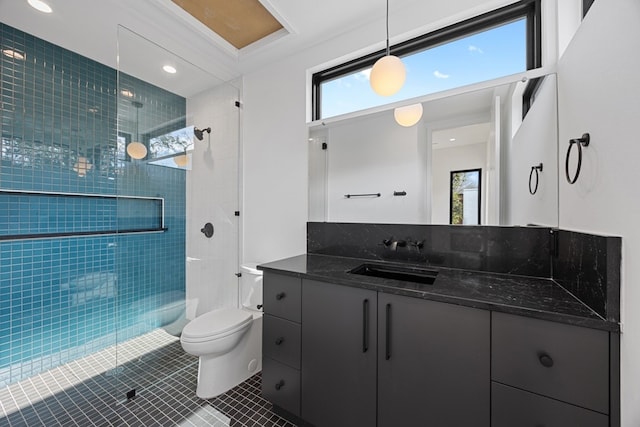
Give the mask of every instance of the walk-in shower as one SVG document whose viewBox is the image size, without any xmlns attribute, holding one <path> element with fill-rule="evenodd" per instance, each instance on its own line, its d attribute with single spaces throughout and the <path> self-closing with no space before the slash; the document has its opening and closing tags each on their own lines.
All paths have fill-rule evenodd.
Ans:
<svg viewBox="0 0 640 427">
<path fill-rule="evenodd" d="M 162 328 L 177 336 L 186 318 L 216 305 L 237 301 L 238 235 L 238 159 L 239 111 L 234 105 L 240 90 L 232 84 L 221 84 L 206 72 L 122 27 L 118 29 L 118 69 L 101 64 L 0 22 L 1 48 L 19 50 L 23 55 L 1 55 L 2 136 L 0 150 L 0 386 L 6 386 L 81 357 L 113 346 L 110 368 L 98 374 L 116 377 L 116 401 L 126 401 L 127 393 L 143 391 L 145 384 L 129 382 L 122 372 L 123 360 L 118 358 L 118 344 Z M 168 59 L 176 66 L 177 73 L 171 80 L 159 78 L 149 69 Z M 210 221 L 217 227 L 214 239 L 205 239 L 197 226 Z M 132 156 L 126 148 L 134 141 L 146 148 L 145 157 Z M 215 131 L 193 127 L 193 123 L 226 124 Z M 210 143 L 192 144 L 195 139 L 202 140 L 206 132 Z M 210 183 L 205 192 L 196 182 Z M 144 356 L 128 363 L 145 363 Z"/>
</svg>

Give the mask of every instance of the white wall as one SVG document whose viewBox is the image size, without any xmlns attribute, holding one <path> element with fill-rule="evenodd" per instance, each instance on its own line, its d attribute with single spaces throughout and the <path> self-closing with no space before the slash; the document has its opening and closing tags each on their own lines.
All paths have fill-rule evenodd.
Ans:
<svg viewBox="0 0 640 427">
<path fill-rule="evenodd" d="M 431 176 L 433 181 L 432 194 L 432 224 L 449 224 L 450 194 L 450 172 L 456 170 L 475 169 L 482 168 L 481 217 L 482 222 L 487 199 L 486 183 L 487 161 L 487 143 L 478 143 L 463 146 L 433 150 L 432 155 L 433 159 Z"/>
<path fill-rule="evenodd" d="M 186 230 L 187 266 L 186 270 L 187 314 L 189 318 L 220 307 L 236 306 L 238 299 L 238 281 L 235 275 L 238 271 L 239 219 L 233 215 L 238 208 L 238 170 L 239 110 L 233 103 L 239 99 L 239 89 L 229 84 L 223 85 L 187 100 L 187 124 L 201 128 L 212 127 L 210 137 L 205 132 L 203 141 L 195 140 L 192 158 L 192 169 L 187 171 L 186 188 L 186 203 L 187 209 Z M 208 238 L 200 231 L 208 221 L 215 225 L 213 238 Z"/>
<path fill-rule="evenodd" d="M 507 204 L 506 223 L 513 225 L 525 225 L 532 224 L 556 227 L 558 223 L 558 191 L 557 187 L 558 177 L 557 142 L 558 144 L 556 81 L 556 75 L 548 75 L 540 86 L 534 103 L 507 147 L 509 158 L 505 163 L 506 173 L 506 197 L 511 202 Z M 529 191 L 529 180 L 532 166 L 543 163 L 543 171 L 538 173 L 538 191 L 532 196 Z M 535 189 L 535 172 L 532 181 L 532 188 Z"/>
<path fill-rule="evenodd" d="M 424 125 L 420 124 L 407 128 L 396 125 L 392 111 L 373 116 L 352 120 L 331 126 L 328 132 L 328 213 L 327 220 L 331 222 L 352 222 L 405 223 L 414 224 L 427 223 L 426 210 L 426 168 L 427 164 L 424 133 L 419 131 Z M 362 193 L 380 193 L 381 197 L 346 198 L 345 194 L 360 194 Z M 407 196 L 393 196 L 394 191 L 405 191 Z"/>
<path fill-rule="evenodd" d="M 640 116 L 640 28 L 640 2 L 633 0 L 600 1 L 595 2 L 561 59 L 558 68 L 560 159 L 560 227 L 591 232 L 622 236 L 623 246 L 622 295 L 622 310 L 623 332 L 621 340 L 622 422 L 623 427 L 635 427 L 640 425 L 640 287 L 640 228 L 637 223 L 640 216 L 640 199 L 637 188 L 640 153 L 640 140 L 638 136 L 638 124 Z M 569 185 L 564 177 L 564 159 L 569 139 L 581 136 L 585 132 L 591 133 L 591 144 L 583 150 L 583 169 L 576 185 Z"/>
</svg>

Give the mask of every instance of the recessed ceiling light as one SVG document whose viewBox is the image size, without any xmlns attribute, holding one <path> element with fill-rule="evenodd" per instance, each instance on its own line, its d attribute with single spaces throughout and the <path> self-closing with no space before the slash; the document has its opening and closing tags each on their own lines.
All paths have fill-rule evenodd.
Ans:
<svg viewBox="0 0 640 427">
<path fill-rule="evenodd" d="M 26 56 L 25 54 L 19 51 L 12 49 L 2 49 L 2 54 L 8 57 L 13 59 L 24 60 Z"/>
<path fill-rule="evenodd" d="M 452 142 L 456 141 L 456 138 L 450 138 L 449 141 Z"/>
<path fill-rule="evenodd" d="M 170 74 L 174 74 L 177 72 L 176 68 L 170 65 L 164 65 L 163 68 L 164 71 Z"/>
<path fill-rule="evenodd" d="M 40 11 L 44 13 L 52 13 L 52 9 L 48 4 L 41 0 L 28 0 L 29 5 L 36 9 L 36 10 Z"/>
</svg>

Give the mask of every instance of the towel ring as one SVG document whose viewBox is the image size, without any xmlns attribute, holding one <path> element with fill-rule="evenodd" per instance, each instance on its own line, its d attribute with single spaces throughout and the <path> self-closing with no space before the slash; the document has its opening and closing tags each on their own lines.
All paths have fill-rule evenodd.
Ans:
<svg viewBox="0 0 640 427">
<path fill-rule="evenodd" d="M 538 189 L 539 181 L 539 172 L 543 172 L 543 163 L 540 163 L 540 164 L 536 166 L 532 166 L 529 178 L 529 191 L 531 195 L 535 195 Z M 534 174 L 535 171 L 535 186 L 536 187 L 532 188 L 532 182 Z"/>
<path fill-rule="evenodd" d="M 588 147 L 590 142 L 590 137 L 589 133 L 584 133 L 581 138 L 571 139 L 569 141 L 569 145 L 566 157 L 565 166 L 566 178 L 569 184 L 575 184 L 579 176 L 581 170 L 582 160 L 582 147 Z M 576 170 L 574 176 L 572 178 L 569 170 L 569 165 L 571 150 L 575 144 L 578 148 L 578 162 Z"/>
</svg>

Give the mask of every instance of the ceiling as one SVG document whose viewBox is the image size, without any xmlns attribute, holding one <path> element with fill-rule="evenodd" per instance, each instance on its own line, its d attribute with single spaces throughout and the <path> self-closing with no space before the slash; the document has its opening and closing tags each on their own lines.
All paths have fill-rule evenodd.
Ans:
<svg viewBox="0 0 640 427">
<path fill-rule="evenodd" d="M 489 139 L 491 131 L 491 123 L 481 123 L 433 131 L 432 134 L 432 142 L 434 145 L 434 149 L 450 148 L 473 144 L 486 143 Z"/>
<path fill-rule="evenodd" d="M 161 53 L 177 62 L 201 70 L 187 80 L 186 86 L 171 90 L 187 97 L 201 79 L 206 79 L 209 86 L 227 82 L 244 74 L 248 74 L 326 40 L 358 29 L 372 23 L 380 27 L 380 40 L 372 40 L 372 44 L 384 41 L 385 1 L 379 0 L 374 8 L 371 0 L 259 0 L 265 8 L 284 28 L 239 50 L 171 0 L 46 0 L 53 10 L 52 14 L 45 14 L 30 7 L 26 0 L 0 0 L 0 15 L 4 23 L 117 69 L 116 55 L 120 52 L 120 69 L 162 87 L 178 81 L 167 80 L 166 76 L 150 76 L 149 65 L 158 61 Z M 390 5 L 390 18 L 398 10 L 420 3 L 424 0 L 393 0 Z M 117 39 L 120 33 L 120 47 Z"/>
</svg>

